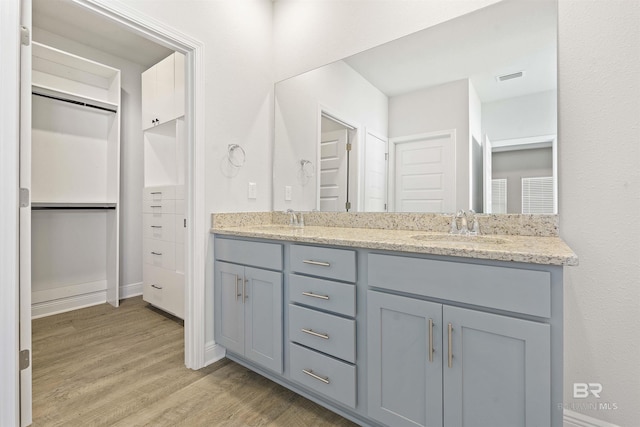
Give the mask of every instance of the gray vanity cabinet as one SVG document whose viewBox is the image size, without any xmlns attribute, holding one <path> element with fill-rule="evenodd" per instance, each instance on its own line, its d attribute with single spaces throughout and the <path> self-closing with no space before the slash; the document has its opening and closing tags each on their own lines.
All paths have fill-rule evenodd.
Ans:
<svg viewBox="0 0 640 427">
<path fill-rule="evenodd" d="M 221 238 L 215 248 L 220 248 L 217 258 L 227 260 L 215 262 L 215 280 L 217 284 L 214 291 L 215 325 L 215 340 L 229 351 L 237 354 L 258 365 L 279 373 L 283 373 L 283 323 L 282 316 L 283 274 L 279 271 L 274 271 L 233 263 L 227 261 L 251 262 L 248 249 L 266 255 L 257 259 L 252 263 L 263 263 L 271 257 L 276 260 L 280 254 L 279 268 L 282 268 L 281 256 L 282 248 L 278 245 L 229 240 L 221 242 Z M 277 268 L 278 262 L 268 265 Z"/>
<path fill-rule="evenodd" d="M 441 304 L 389 294 L 372 291 L 367 291 L 367 297 L 368 415 L 385 425 L 402 427 L 407 426 L 442 426 L 443 415 L 442 410 L 442 308 Z"/>
</svg>

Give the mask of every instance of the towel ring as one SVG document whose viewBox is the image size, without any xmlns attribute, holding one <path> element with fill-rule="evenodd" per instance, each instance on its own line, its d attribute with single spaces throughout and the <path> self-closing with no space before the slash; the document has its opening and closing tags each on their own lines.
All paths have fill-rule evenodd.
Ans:
<svg viewBox="0 0 640 427">
<path fill-rule="evenodd" d="M 304 159 L 300 160 L 301 169 L 304 177 L 307 178 L 312 178 L 315 173 L 315 168 L 312 162 L 308 160 Z"/>
<path fill-rule="evenodd" d="M 245 151 L 240 145 L 236 144 L 229 144 L 228 147 L 228 155 L 227 155 L 229 163 L 233 166 L 237 167 L 241 167 L 245 164 L 246 155 Z"/>
</svg>

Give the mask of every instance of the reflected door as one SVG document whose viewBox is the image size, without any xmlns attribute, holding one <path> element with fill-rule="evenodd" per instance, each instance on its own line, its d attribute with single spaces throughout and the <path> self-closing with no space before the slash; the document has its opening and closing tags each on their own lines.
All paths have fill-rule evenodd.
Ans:
<svg viewBox="0 0 640 427">
<path fill-rule="evenodd" d="M 348 163 L 347 150 L 347 129 L 328 131 L 321 134 L 320 159 L 320 211 L 327 211 L 331 212 L 340 211 L 345 211 L 346 207 L 348 191 L 348 171 L 347 167 Z"/>
<path fill-rule="evenodd" d="M 398 138 L 392 140 L 394 155 L 394 208 L 396 212 L 455 212 L 455 137 L 453 132 L 439 132 L 437 133 Z"/>
<path fill-rule="evenodd" d="M 365 212 L 383 212 L 387 210 L 387 197 L 386 193 L 387 187 L 387 141 L 370 133 L 367 133 L 365 144 L 365 173 L 364 184 Z"/>
</svg>

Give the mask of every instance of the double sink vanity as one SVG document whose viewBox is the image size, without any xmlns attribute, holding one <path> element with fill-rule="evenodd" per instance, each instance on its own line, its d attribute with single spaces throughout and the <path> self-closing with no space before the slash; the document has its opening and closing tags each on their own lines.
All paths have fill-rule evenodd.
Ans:
<svg viewBox="0 0 640 427">
<path fill-rule="evenodd" d="M 482 236 L 449 235 L 451 216 L 438 214 L 306 213 L 304 227 L 291 227 L 286 212 L 213 214 L 215 270 L 214 295 L 216 342 L 227 349 L 227 357 L 364 426 L 562 426 L 562 417 L 562 303 L 564 266 L 577 265 L 577 257 L 557 235 L 557 215 L 479 215 Z"/>
</svg>

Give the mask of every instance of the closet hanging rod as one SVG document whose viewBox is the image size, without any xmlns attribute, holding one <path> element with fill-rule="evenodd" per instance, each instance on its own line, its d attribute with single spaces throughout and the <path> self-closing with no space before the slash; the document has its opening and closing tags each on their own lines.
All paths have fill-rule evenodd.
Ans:
<svg viewBox="0 0 640 427">
<path fill-rule="evenodd" d="M 32 206 L 32 210 L 114 210 L 116 206 Z"/>
<path fill-rule="evenodd" d="M 33 209 L 57 209 L 61 210 L 82 209 L 88 210 L 91 209 L 116 209 L 116 203 L 89 203 L 57 202 L 32 202 L 31 207 Z"/>
<path fill-rule="evenodd" d="M 32 92 L 33 95 L 60 101 L 69 103 L 88 107 L 104 111 L 115 113 L 117 112 L 117 110 L 103 107 L 79 101 L 68 99 L 62 97 L 58 97 L 35 92 Z"/>
</svg>

